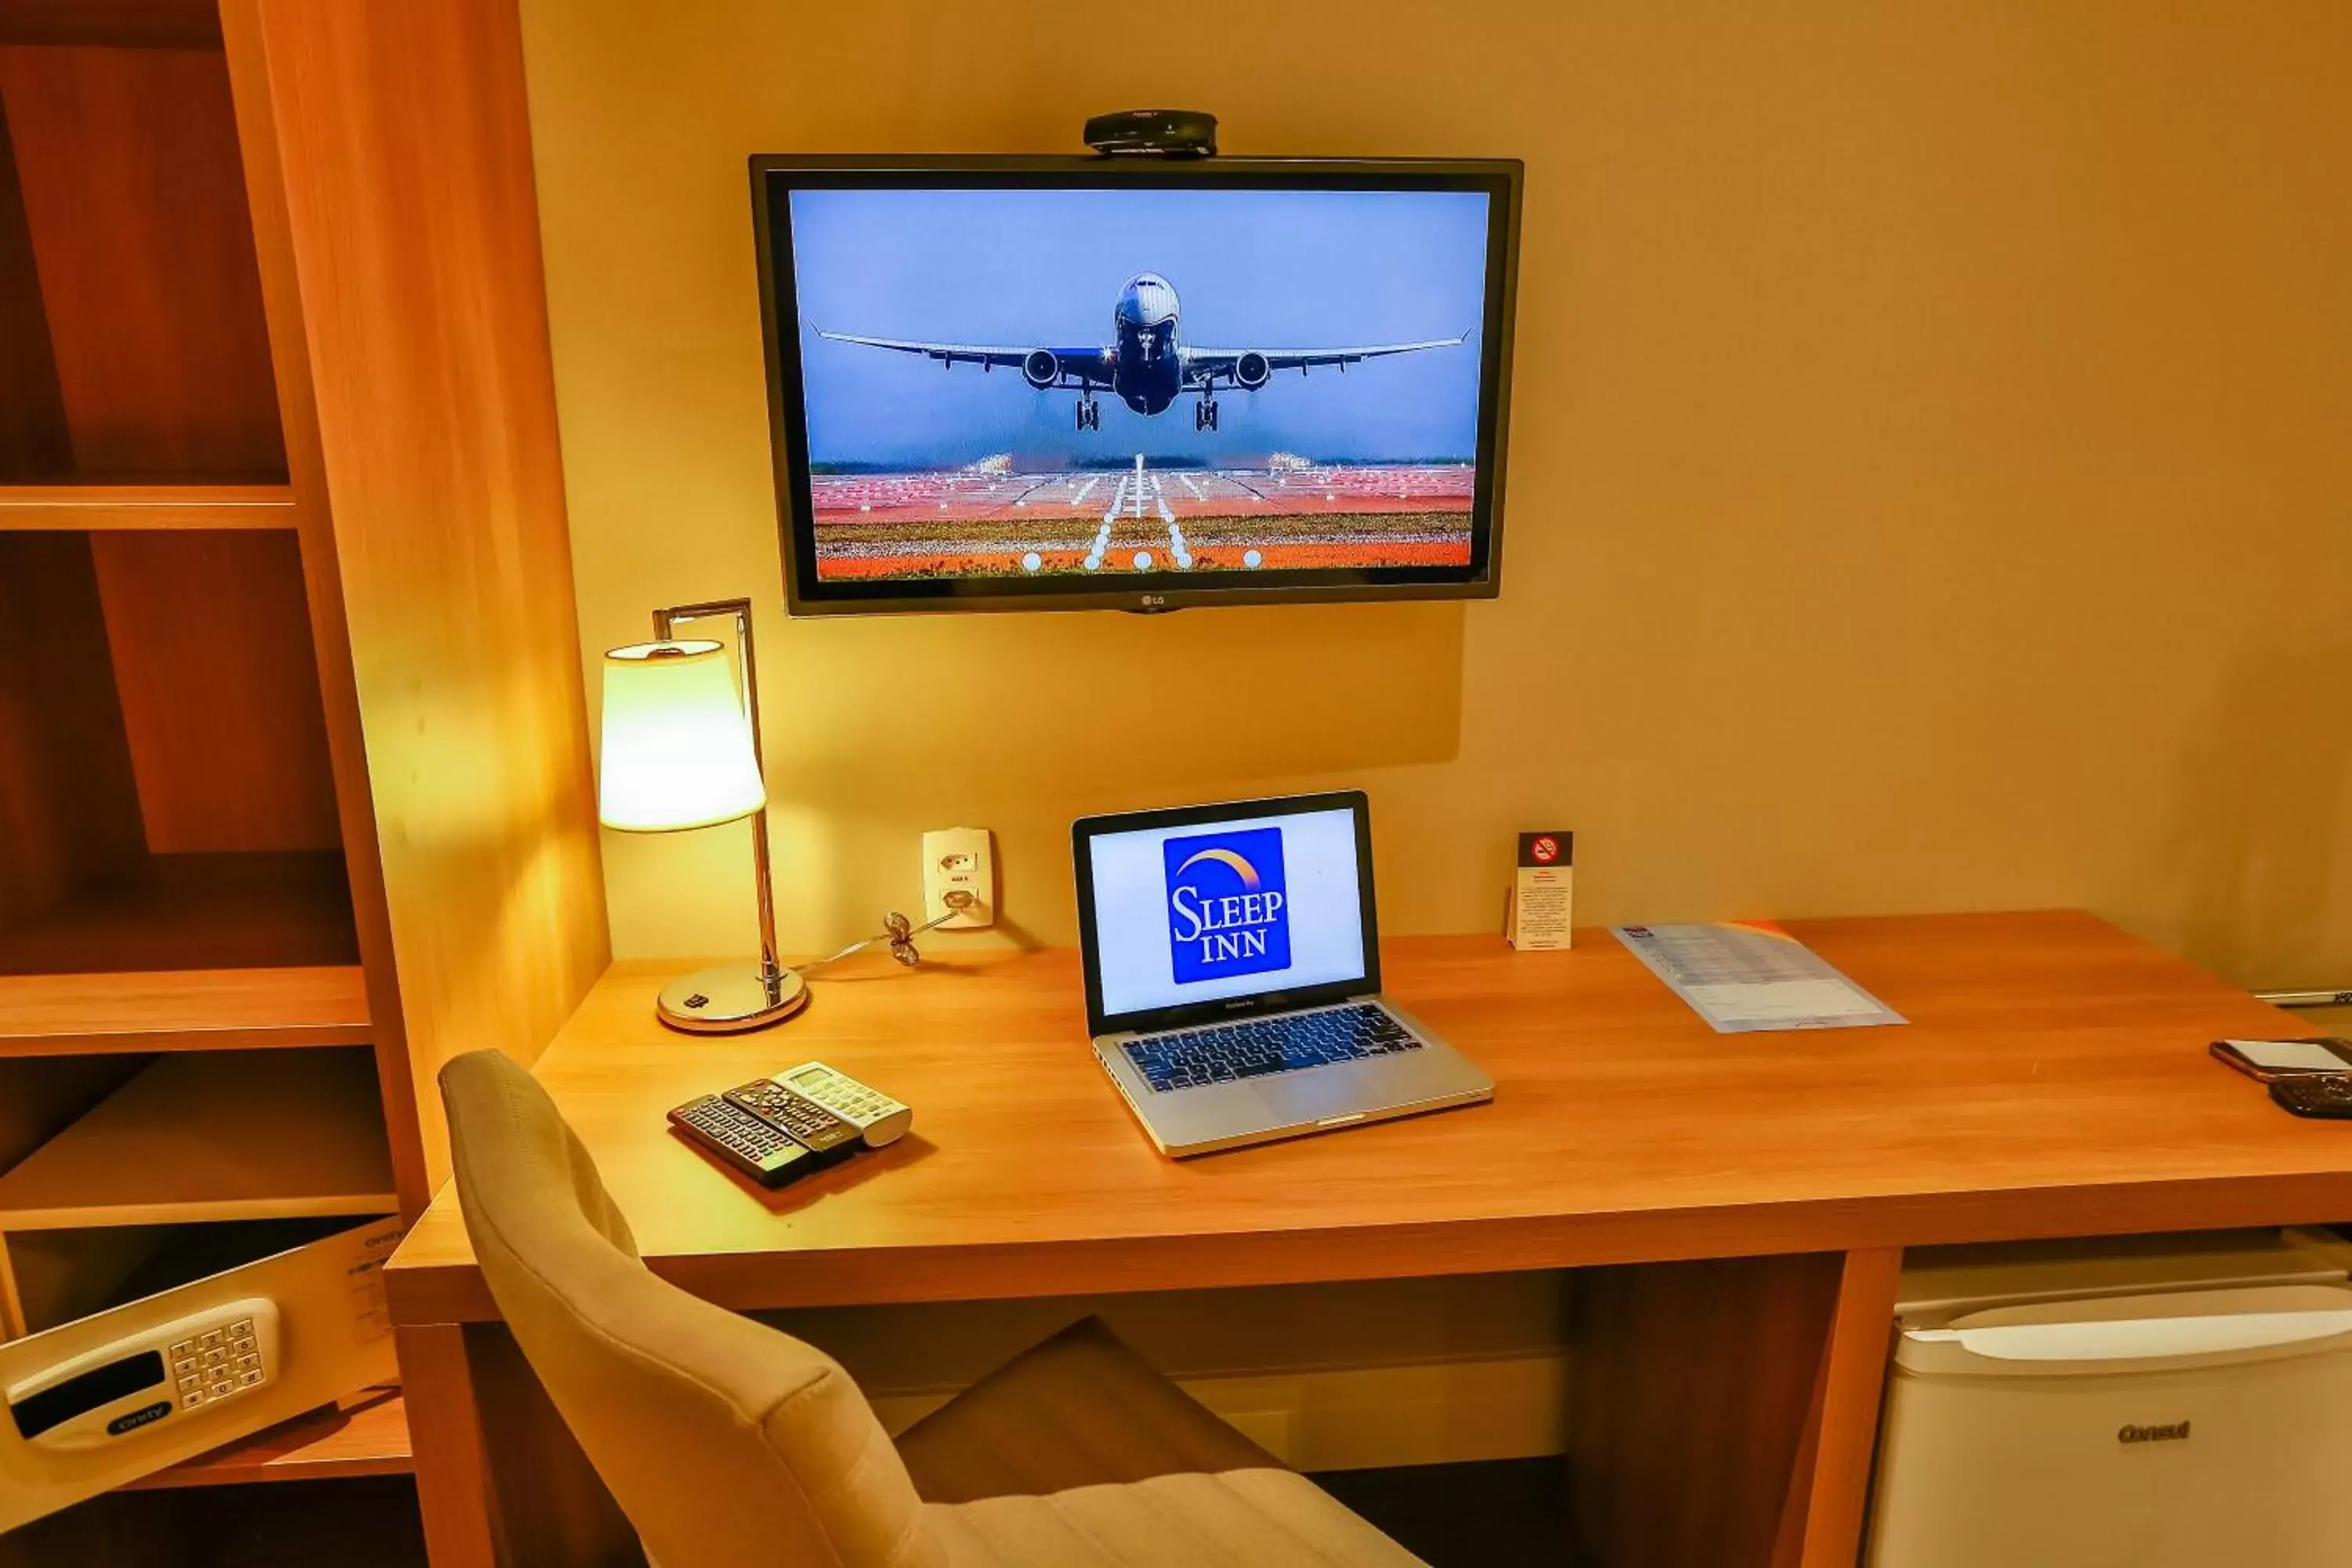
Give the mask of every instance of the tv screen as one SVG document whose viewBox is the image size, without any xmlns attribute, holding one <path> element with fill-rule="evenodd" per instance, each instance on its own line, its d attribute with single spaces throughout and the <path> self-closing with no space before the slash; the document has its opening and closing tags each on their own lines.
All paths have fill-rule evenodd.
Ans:
<svg viewBox="0 0 2352 1568">
<path fill-rule="evenodd" d="M 1229 600 L 1491 596 L 1496 588 L 1519 166 L 1516 163 L 952 159 L 911 163 L 756 158 L 752 170 L 788 601 L 794 614 L 938 608 L 1172 607 Z"/>
</svg>

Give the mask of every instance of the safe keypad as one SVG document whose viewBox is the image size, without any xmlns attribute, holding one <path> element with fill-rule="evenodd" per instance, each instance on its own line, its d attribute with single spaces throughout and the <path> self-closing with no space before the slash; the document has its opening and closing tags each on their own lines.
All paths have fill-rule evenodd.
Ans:
<svg viewBox="0 0 2352 1568">
<path fill-rule="evenodd" d="M 171 1364 L 180 1405 L 190 1410 L 263 1384 L 265 1374 L 254 1322 L 247 1317 L 169 1346 Z"/>
</svg>

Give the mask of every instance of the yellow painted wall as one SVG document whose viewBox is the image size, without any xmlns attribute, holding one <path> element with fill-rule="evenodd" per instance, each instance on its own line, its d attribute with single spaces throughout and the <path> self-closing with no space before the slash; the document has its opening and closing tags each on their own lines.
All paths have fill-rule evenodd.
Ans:
<svg viewBox="0 0 2352 1568">
<path fill-rule="evenodd" d="M 1496 921 L 1513 829 L 1569 824 L 1579 832 L 1580 915 L 1592 921 L 2084 904 L 2252 984 L 2352 976 L 2352 9 L 2335 0 L 1868 4 L 1305 0 L 1149 8 L 971 1 L 525 0 L 526 40 L 584 658 L 644 635 L 654 604 L 749 591 L 759 597 L 786 945 L 821 948 L 915 900 L 918 832 L 964 821 L 999 830 L 1007 914 L 1045 940 L 1072 937 L 1066 826 L 1081 812 L 1356 783 L 1373 792 L 1384 918 L 1394 931 L 1485 929 Z M 1169 100 L 1219 110 L 1232 153 L 1521 155 L 1528 165 L 1505 598 L 1484 605 L 789 622 L 782 613 L 745 157 L 762 151 L 1071 150 L 1087 112 Z M 623 956 L 743 951 L 751 915 L 741 829 L 606 845 L 614 946 Z"/>
</svg>

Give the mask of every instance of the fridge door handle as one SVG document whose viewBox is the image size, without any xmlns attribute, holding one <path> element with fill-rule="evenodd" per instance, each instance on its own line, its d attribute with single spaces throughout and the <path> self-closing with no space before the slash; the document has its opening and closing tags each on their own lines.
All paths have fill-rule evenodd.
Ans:
<svg viewBox="0 0 2352 1568">
<path fill-rule="evenodd" d="M 2352 1333 L 2352 1308 L 1987 1325 L 1905 1331 L 1905 1339 L 1922 1344 L 1955 1344 L 1970 1354 L 1993 1361 L 2084 1363 L 2157 1360 L 2219 1354 L 2310 1342 Z"/>
</svg>

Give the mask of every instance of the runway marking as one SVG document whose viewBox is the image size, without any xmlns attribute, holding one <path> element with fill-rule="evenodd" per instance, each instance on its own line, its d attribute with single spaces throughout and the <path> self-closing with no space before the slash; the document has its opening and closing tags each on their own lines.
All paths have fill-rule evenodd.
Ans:
<svg viewBox="0 0 2352 1568">
<path fill-rule="evenodd" d="M 1097 473 L 1089 477 L 1071 499 L 1074 510 L 1084 503 L 1087 495 L 1099 482 L 1101 475 Z"/>
<path fill-rule="evenodd" d="M 1195 500 L 1204 501 L 1208 499 L 1198 484 L 1188 475 L 1180 475 L 1180 481 L 1185 485 Z"/>
<path fill-rule="evenodd" d="M 1113 498 L 1103 515 L 1104 527 L 1107 532 L 1124 501 L 1128 486 L 1128 478 L 1123 472 L 1115 488 Z"/>
</svg>

